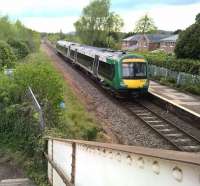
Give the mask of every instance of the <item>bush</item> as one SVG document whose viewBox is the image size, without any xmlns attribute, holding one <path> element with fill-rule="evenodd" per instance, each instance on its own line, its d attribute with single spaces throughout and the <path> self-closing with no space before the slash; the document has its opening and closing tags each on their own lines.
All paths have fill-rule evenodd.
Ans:
<svg viewBox="0 0 200 186">
<path fill-rule="evenodd" d="M 181 33 L 177 42 L 175 50 L 175 53 L 178 58 L 187 58 L 196 59 L 200 59 L 200 38 L 200 25 L 199 18 L 197 15 L 196 22 L 196 23 L 187 28 L 185 31 L 181 32 Z"/>
<path fill-rule="evenodd" d="M 26 63 L 18 65 L 14 74 L 14 80 L 15 84 L 17 84 L 20 90 L 20 94 L 24 96 L 27 89 L 29 85 L 31 87 L 44 111 L 46 125 L 47 123 L 49 127 L 55 127 L 59 122 L 59 117 L 62 111 L 59 105 L 64 99 L 63 94 L 63 83 L 60 76 L 55 71 L 52 66 L 46 63 L 46 60 L 44 56 L 40 54 L 41 55 L 32 55 L 25 61 L 29 61 L 29 63 Z"/>
<path fill-rule="evenodd" d="M 8 44 L 12 47 L 15 54 L 17 58 L 17 59 L 21 59 L 27 56 L 29 53 L 30 52 L 28 47 L 26 43 L 22 41 L 14 39 L 9 39 L 8 42 Z"/>
<path fill-rule="evenodd" d="M 87 115 L 85 110 L 79 99 L 76 98 L 69 87 L 65 86 L 61 77 L 51 65 L 49 59 L 41 53 L 34 53 L 25 58 L 26 63 L 17 64 L 14 74 L 10 77 L 0 72 L 0 144 L 7 145 L 13 150 L 19 152 L 24 155 L 25 161 L 21 164 L 26 167 L 29 174 L 37 184 L 43 186 L 46 178 L 46 167 L 43 154 L 44 146 L 42 137 L 45 135 L 52 135 L 56 137 L 61 137 L 77 139 L 94 140 L 97 138 L 97 133 L 101 130 L 94 124 L 94 120 Z M 45 119 L 46 129 L 43 133 L 40 131 L 39 124 L 39 117 L 36 111 L 27 91 L 29 85 L 32 89 L 43 110 Z M 60 107 L 61 101 L 64 101 L 64 92 L 65 96 L 66 108 L 62 109 Z"/>
<path fill-rule="evenodd" d="M 2 69 L 4 67 L 12 68 L 14 65 L 15 60 L 16 62 L 16 58 L 13 52 L 11 47 L 5 42 L 4 41 L 0 41 L 0 69 Z"/>
<path fill-rule="evenodd" d="M 200 75 L 200 60 L 186 59 L 177 59 L 175 56 L 166 54 L 161 52 L 162 53 L 143 53 L 143 55 L 147 60 L 149 63 L 150 64 L 151 64 L 162 67 L 167 68 L 171 70 L 179 72 L 183 72 L 193 74 Z"/>
</svg>

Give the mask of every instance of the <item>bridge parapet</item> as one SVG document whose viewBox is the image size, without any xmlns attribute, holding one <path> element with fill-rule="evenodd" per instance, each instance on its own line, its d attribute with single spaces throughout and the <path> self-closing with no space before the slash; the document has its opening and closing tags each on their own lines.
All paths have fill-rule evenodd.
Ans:
<svg viewBox="0 0 200 186">
<path fill-rule="evenodd" d="M 181 152 L 165 150 L 153 149 L 131 146 L 108 144 L 93 142 L 73 140 L 69 140 L 54 138 L 47 138 L 48 151 L 45 155 L 48 160 L 48 179 L 52 186 L 63 186 L 67 185 L 76 186 L 200 186 L 200 154 Z"/>
</svg>

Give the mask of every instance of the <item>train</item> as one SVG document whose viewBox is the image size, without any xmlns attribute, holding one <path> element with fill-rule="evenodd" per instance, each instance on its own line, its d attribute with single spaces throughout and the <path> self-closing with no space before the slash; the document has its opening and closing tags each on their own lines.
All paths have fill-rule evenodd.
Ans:
<svg viewBox="0 0 200 186">
<path fill-rule="evenodd" d="M 79 44 L 79 43 L 70 42 L 60 40 L 62 41 L 57 41 L 56 45 L 56 49 L 57 53 L 71 61 L 73 64 L 77 65 L 84 70 L 94 78 L 98 80 L 103 86 L 108 88 L 112 92 L 113 92 L 117 95 L 129 94 L 134 95 L 143 95 L 148 93 L 149 84 L 148 71 L 148 63 L 142 56 L 130 53 L 123 51 L 118 51 L 110 49 L 105 48 L 101 48 Z"/>
</svg>

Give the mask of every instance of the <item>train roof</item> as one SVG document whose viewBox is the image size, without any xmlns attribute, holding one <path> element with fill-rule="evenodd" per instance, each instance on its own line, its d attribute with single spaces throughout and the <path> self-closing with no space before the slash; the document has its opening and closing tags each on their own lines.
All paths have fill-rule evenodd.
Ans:
<svg viewBox="0 0 200 186">
<path fill-rule="evenodd" d="M 129 54 L 124 51 L 117 51 L 110 49 L 104 48 L 100 48 L 91 46 L 83 45 L 77 43 L 65 41 L 58 41 L 57 43 L 62 46 L 64 47 L 68 47 L 70 46 L 72 50 L 76 50 L 77 48 L 77 52 L 88 56 L 94 58 L 96 54 L 97 55 L 98 55 L 100 60 L 106 62 L 107 58 L 109 58 L 116 59 L 116 60 L 125 56 Z M 133 56 L 136 58 L 142 58 L 142 56 L 136 55 Z"/>
</svg>

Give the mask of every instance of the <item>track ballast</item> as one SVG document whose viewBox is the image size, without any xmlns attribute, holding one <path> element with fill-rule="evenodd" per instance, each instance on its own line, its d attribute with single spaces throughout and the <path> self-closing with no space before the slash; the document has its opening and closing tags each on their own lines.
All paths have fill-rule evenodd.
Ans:
<svg viewBox="0 0 200 186">
<path fill-rule="evenodd" d="M 130 112 L 135 115 L 141 120 L 169 142 L 178 149 L 182 151 L 193 152 L 200 152 L 200 140 L 198 139 L 194 136 L 190 134 L 189 133 L 172 122 L 167 120 L 157 113 L 153 111 L 147 107 L 143 104 L 137 101 L 125 101 L 123 103 Z"/>
</svg>

